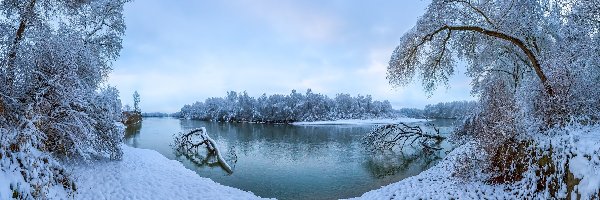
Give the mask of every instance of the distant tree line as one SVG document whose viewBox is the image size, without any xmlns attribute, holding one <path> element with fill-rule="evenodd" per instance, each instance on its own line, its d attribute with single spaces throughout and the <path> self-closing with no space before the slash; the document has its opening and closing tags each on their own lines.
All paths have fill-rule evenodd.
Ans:
<svg viewBox="0 0 600 200">
<path fill-rule="evenodd" d="M 389 101 L 373 101 L 370 95 L 365 96 L 359 95 L 353 97 L 348 94 L 338 94 L 332 99 L 325 95 L 314 93 L 309 88 L 304 95 L 293 90 L 289 95 L 275 94 L 268 96 L 265 94 L 257 98 L 251 97 L 245 92 L 240 93 L 232 91 L 228 92 L 226 97 L 215 97 L 206 99 L 204 102 L 197 102 L 191 105 L 185 105 L 177 115 L 183 118 L 213 121 L 236 121 L 274 123 L 288 123 L 300 121 L 313 121 L 326 120 L 380 118 L 393 117 L 394 113 L 391 105 Z"/>
<path fill-rule="evenodd" d="M 410 108 L 403 108 L 399 110 L 400 114 L 407 117 L 417 118 L 440 119 L 456 119 L 464 117 L 468 115 L 476 109 L 477 105 L 477 101 L 454 101 L 450 102 L 444 102 L 433 104 L 426 105 L 424 109 Z"/>
<path fill-rule="evenodd" d="M 176 114 L 172 114 L 160 112 L 144 112 L 140 114 L 142 115 L 140 116 L 145 117 L 171 117 L 175 115 Z"/>
</svg>

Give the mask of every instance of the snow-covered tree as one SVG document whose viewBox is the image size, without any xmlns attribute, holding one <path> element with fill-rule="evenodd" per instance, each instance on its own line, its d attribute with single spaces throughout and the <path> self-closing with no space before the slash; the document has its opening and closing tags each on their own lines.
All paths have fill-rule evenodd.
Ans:
<svg viewBox="0 0 600 200">
<path fill-rule="evenodd" d="M 51 187 L 60 186 L 72 192 L 75 188 L 55 158 L 86 159 L 104 158 L 119 159 L 122 153 L 119 147 L 122 133 L 114 122 L 118 117 L 120 110 L 116 90 L 109 88 L 98 90 L 111 69 L 111 61 L 118 57 L 121 46 L 121 40 L 125 27 L 122 13 L 123 5 L 128 0 L 65 1 L 55 0 L 9 0 L 0 2 L 0 9 L 2 16 L 0 22 L 0 34 L 3 39 L 0 45 L 0 111 L 0 154 L 0 168 L 3 172 L 20 174 L 27 185 L 10 182 L 10 190 L 20 198 L 43 198 Z"/>
<path fill-rule="evenodd" d="M 139 106 L 140 100 L 140 96 L 138 92 L 136 91 L 134 91 L 133 96 L 133 104 L 134 112 L 141 112 L 141 110 Z"/>
<path fill-rule="evenodd" d="M 249 97 L 247 93 L 228 92 L 226 98 L 210 98 L 202 102 L 197 102 L 191 105 L 186 105 L 180 110 L 181 117 L 201 120 L 228 121 L 263 122 L 272 123 L 287 123 L 299 121 L 309 121 L 339 119 L 352 119 L 392 117 L 393 113 L 392 107 L 389 101 L 372 101 L 371 95 L 353 97 L 348 94 L 338 94 L 336 99 L 331 99 L 325 95 L 313 93 L 309 88 L 304 96 L 294 90 L 288 95 L 276 94 L 268 96 L 264 94 L 257 99 Z"/>
<path fill-rule="evenodd" d="M 132 107 L 127 104 L 126 104 L 124 105 L 122 110 L 125 111 L 132 111 L 131 108 Z"/>
<path fill-rule="evenodd" d="M 590 90 L 590 93 L 581 92 L 595 85 L 588 80 L 598 80 L 597 63 L 598 47 L 594 44 L 598 42 L 598 31 L 593 3 L 589 1 L 492 1 L 434 0 L 414 28 L 404 35 L 392 56 L 388 68 L 388 79 L 393 86 L 401 86 L 412 81 L 413 77 L 418 76 L 422 81 L 426 91 L 432 91 L 440 84 L 446 84 L 450 76 L 454 74 L 457 59 L 467 61 L 467 74 L 473 78 L 473 93 L 478 95 L 484 93 L 489 84 L 494 84 L 501 80 L 516 93 L 515 97 L 525 105 L 535 105 L 527 108 L 534 118 L 541 120 L 540 126 L 552 126 L 566 123 L 572 118 L 589 117 L 598 111 L 597 106 L 593 106 L 594 102 L 581 100 L 598 98 L 598 90 Z M 573 112 L 579 107 L 591 108 L 587 111 Z M 595 28 L 589 24 L 596 24 Z"/>
<path fill-rule="evenodd" d="M 489 0 L 482 1 L 460 0 L 433 0 L 426 12 L 412 29 L 402 37 L 389 62 L 387 78 L 393 86 L 402 86 L 412 81 L 414 77 L 420 78 L 426 91 L 431 92 L 441 85 L 446 85 L 453 74 L 458 60 L 466 62 L 467 73 L 472 79 L 472 93 L 479 97 L 478 109 L 455 133 L 454 137 L 461 141 L 475 143 L 481 155 L 485 155 L 483 171 L 489 173 L 489 181 L 499 183 L 519 181 L 527 173 L 535 174 L 527 186 L 536 185 L 538 191 L 546 192 L 553 198 L 567 198 L 571 193 L 565 194 L 569 187 L 563 178 L 567 176 L 569 158 L 575 156 L 571 151 L 553 146 L 542 146 L 546 142 L 535 140 L 541 136 L 558 137 L 557 133 L 569 134 L 565 127 L 597 124 L 600 119 L 600 63 L 598 58 L 600 33 L 598 0 L 525 0 L 511 1 Z M 551 156 L 551 160 L 539 163 Z"/>
</svg>

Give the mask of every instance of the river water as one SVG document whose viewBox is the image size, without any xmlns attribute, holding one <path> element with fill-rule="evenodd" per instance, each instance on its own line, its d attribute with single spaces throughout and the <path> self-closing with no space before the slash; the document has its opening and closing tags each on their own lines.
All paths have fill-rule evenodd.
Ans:
<svg viewBox="0 0 600 200">
<path fill-rule="evenodd" d="M 308 126 L 210 122 L 169 118 L 144 118 L 141 124 L 126 129 L 125 143 L 133 147 L 156 150 L 168 158 L 182 162 L 187 168 L 197 172 L 200 176 L 209 178 L 221 184 L 252 192 L 262 197 L 282 199 L 334 199 L 356 197 L 364 193 L 417 174 L 435 164 L 443 154 L 428 156 L 417 154 L 404 155 L 400 153 L 390 152 L 371 153 L 365 149 L 360 140 L 375 126 L 371 125 L 330 125 Z M 173 140 L 173 134 L 205 126 L 209 134 L 217 143 L 225 158 L 233 168 L 234 172 L 230 175 L 218 166 L 192 163 L 185 156 L 176 156 L 170 145 Z M 438 120 L 432 122 L 439 127 L 451 127 L 453 120 Z"/>
</svg>

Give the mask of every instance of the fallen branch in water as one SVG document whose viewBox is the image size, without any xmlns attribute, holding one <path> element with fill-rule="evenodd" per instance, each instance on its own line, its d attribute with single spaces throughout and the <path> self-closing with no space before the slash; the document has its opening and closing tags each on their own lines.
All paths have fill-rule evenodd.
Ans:
<svg viewBox="0 0 600 200">
<path fill-rule="evenodd" d="M 398 124 L 392 124 L 379 126 L 369 133 L 364 139 L 364 143 L 370 150 L 391 150 L 396 147 L 401 151 L 407 144 L 415 148 L 414 144 L 418 144 L 424 152 L 431 152 L 441 150 L 440 144 L 446 137 L 440 135 L 439 128 L 433 127 L 435 134 L 430 134 L 425 132 L 418 126 L 410 126 L 404 123 L 400 123 Z"/>
<path fill-rule="evenodd" d="M 210 165 L 211 163 L 207 163 L 208 158 L 211 156 L 215 156 L 218 162 L 224 170 L 231 174 L 233 173 L 232 169 L 223 158 L 214 140 L 209 137 L 206 128 L 202 127 L 197 129 L 192 130 L 186 133 L 181 133 L 175 137 L 174 148 L 177 153 L 183 154 L 195 160 L 201 160 L 201 163 L 206 163 Z M 198 159 L 199 155 L 200 146 L 204 146 L 208 152 L 208 156 L 202 159 Z"/>
</svg>

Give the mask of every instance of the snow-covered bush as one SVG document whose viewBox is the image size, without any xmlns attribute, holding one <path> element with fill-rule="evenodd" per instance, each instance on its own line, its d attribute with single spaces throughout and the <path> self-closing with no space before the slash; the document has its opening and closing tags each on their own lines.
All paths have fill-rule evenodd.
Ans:
<svg viewBox="0 0 600 200">
<path fill-rule="evenodd" d="M 61 190 L 71 194 L 76 191 L 76 186 L 62 166 L 48 153 L 39 150 L 40 138 L 35 137 L 41 133 L 28 133 L 28 131 L 37 131 L 32 129 L 20 130 L 3 125 L 0 129 L 0 180 L 0 199 L 7 199 L 11 198 L 22 199 L 32 199 L 44 197 L 51 197 L 52 193 Z"/>
</svg>

